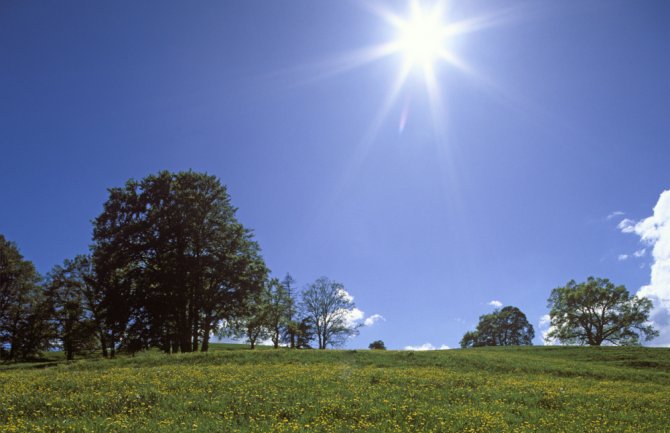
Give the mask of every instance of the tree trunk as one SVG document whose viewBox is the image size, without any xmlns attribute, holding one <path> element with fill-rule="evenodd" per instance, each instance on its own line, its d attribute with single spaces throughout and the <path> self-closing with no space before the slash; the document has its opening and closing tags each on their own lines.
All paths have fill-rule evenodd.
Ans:
<svg viewBox="0 0 670 433">
<path fill-rule="evenodd" d="M 274 349 L 278 349 L 279 345 L 280 332 L 278 328 L 276 328 L 272 338 L 273 345 Z"/>
<path fill-rule="evenodd" d="M 179 348 L 182 353 L 186 353 L 191 351 L 191 345 L 190 338 L 191 330 L 187 318 L 186 308 L 184 308 L 182 312 L 180 312 L 178 331 L 179 344 Z"/>
<path fill-rule="evenodd" d="M 209 347 L 209 343 L 211 328 L 211 319 L 207 316 L 203 325 L 203 338 L 201 348 L 201 352 L 207 352 Z"/>
<path fill-rule="evenodd" d="M 105 333 L 101 331 L 99 334 L 99 340 L 101 345 L 102 355 L 104 358 L 108 358 L 108 353 L 106 341 L 104 334 Z"/>
<path fill-rule="evenodd" d="M 197 315 L 196 313 L 196 317 L 193 318 L 192 333 L 192 345 L 191 349 L 194 353 L 198 351 L 199 339 L 199 325 Z"/>
<path fill-rule="evenodd" d="M 110 359 L 114 359 L 115 357 L 115 352 L 116 342 L 115 335 L 113 330 L 111 330 L 110 334 L 109 349 L 109 353 Z"/>
<path fill-rule="evenodd" d="M 209 336 L 208 334 L 203 336 L 203 339 L 200 350 L 202 352 L 207 352 L 209 348 Z"/>
</svg>

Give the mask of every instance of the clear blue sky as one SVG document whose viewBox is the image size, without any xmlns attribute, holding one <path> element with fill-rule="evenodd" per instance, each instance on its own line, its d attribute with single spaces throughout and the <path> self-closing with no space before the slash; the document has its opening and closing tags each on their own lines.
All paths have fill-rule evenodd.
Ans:
<svg viewBox="0 0 670 433">
<path fill-rule="evenodd" d="M 486 17 L 484 27 L 451 37 L 448 50 L 471 66 L 472 73 L 438 60 L 434 65 L 444 109 L 434 123 L 422 75 L 413 70 L 385 116 L 379 116 L 404 59 L 399 53 L 346 70 L 352 52 L 394 39 L 398 31 L 360 1 L 274 1 L 181 2 L 3 1 L 0 5 L 0 230 L 44 273 L 64 259 L 87 251 L 92 229 L 90 221 L 100 213 L 109 188 L 162 169 L 206 171 L 219 177 L 228 187 L 242 223 L 254 230 L 269 268 L 279 277 L 290 271 L 301 286 L 323 275 L 342 282 L 366 315 L 379 314 L 386 319 L 363 329 L 348 347 L 363 347 L 380 338 L 391 348 L 425 344 L 457 346 L 464 332 L 475 327 L 479 315 L 492 311 L 490 300 L 520 307 L 537 329 L 551 288 L 592 275 L 608 277 L 634 291 L 649 281 L 651 256 L 619 261 L 619 256 L 640 249 L 639 238 L 622 234 L 616 227 L 621 218 L 646 218 L 670 179 L 670 1 L 456 1 L 444 15 L 446 23 Z M 406 16 L 407 2 L 376 2 L 399 16 Z M 398 124 L 406 109 L 407 121 L 401 132 Z M 607 220 L 614 210 L 626 213 Z"/>
</svg>

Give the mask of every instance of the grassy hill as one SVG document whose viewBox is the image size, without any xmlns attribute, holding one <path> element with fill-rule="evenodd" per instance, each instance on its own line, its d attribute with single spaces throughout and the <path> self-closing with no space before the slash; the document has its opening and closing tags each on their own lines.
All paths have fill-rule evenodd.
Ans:
<svg viewBox="0 0 670 433">
<path fill-rule="evenodd" d="M 243 350 L 234 345 L 219 345 L 209 354 L 165 355 L 153 352 L 114 360 L 91 360 L 4 365 L 0 370 L 0 432 L 300 432 L 304 431 L 333 432 L 365 431 L 374 432 L 526 432 L 670 432 L 670 349 L 636 348 L 563 348 L 559 347 L 491 348 L 426 352 Z"/>
</svg>

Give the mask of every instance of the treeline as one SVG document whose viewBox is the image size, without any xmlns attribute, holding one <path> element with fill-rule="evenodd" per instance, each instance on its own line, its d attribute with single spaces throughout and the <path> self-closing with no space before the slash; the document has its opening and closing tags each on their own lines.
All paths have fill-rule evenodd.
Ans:
<svg viewBox="0 0 670 433">
<path fill-rule="evenodd" d="M 238 221 L 227 190 L 216 177 L 191 171 L 174 173 L 163 171 L 138 181 L 130 179 L 123 187 L 111 188 L 102 212 L 93 222 L 93 236 L 89 252 L 64 261 L 41 277 L 31 262 L 22 257 L 16 245 L 0 234 L 0 358 L 14 360 L 34 357 L 46 350 L 58 348 L 71 360 L 78 354 L 99 351 L 104 357 L 114 357 L 118 351 L 134 352 L 157 347 L 165 353 L 207 351 L 212 336 L 243 338 L 254 348 L 259 341 L 271 340 L 275 348 L 283 344 L 295 348 L 339 346 L 356 333 L 359 325 L 354 319 L 352 298 L 340 283 L 321 277 L 299 292 L 289 273 L 281 280 L 272 278 L 251 231 Z M 571 282 L 553 290 L 548 300 L 550 325 L 545 338 L 567 344 L 636 344 L 653 339 L 658 333 L 648 321 L 653 302 L 648 299 L 630 295 L 624 286 L 615 286 L 610 280 L 591 277 L 584 283 Z M 475 330 L 466 333 L 461 341 L 461 347 L 531 345 L 535 334 L 525 315 L 516 307 L 508 306 L 482 316 Z"/>
<path fill-rule="evenodd" d="M 22 257 L 17 246 L 0 235 L 0 355 L 7 360 L 26 359 L 53 348 L 60 348 L 70 360 L 77 354 L 98 351 L 105 357 L 114 357 L 119 350 L 133 352 L 156 347 L 167 353 L 207 351 L 212 335 L 245 338 L 252 348 L 260 341 L 270 338 L 276 348 L 282 344 L 296 348 L 305 348 L 316 342 L 319 349 L 337 345 L 357 332 L 357 325 L 347 318 L 355 305 L 341 284 L 322 277 L 299 292 L 289 274 L 280 281 L 271 277 L 251 232 L 238 221 L 227 190 L 216 177 L 191 171 L 175 173 L 164 171 L 140 180 L 129 180 L 123 187 L 111 188 L 102 212 L 93 222 L 93 238 L 89 253 L 66 260 L 43 277 L 38 274 L 32 263 Z"/>
<path fill-rule="evenodd" d="M 584 283 L 578 283 L 571 279 L 566 285 L 552 290 L 547 305 L 550 310 L 547 318 L 550 325 L 544 336 L 545 342 L 554 343 L 599 346 L 603 344 L 614 345 L 637 345 L 657 337 L 659 333 L 648 320 L 653 305 L 650 299 L 633 295 L 622 285 L 616 285 L 607 279 L 590 277 Z M 492 313 L 480 316 L 476 330 L 466 332 L 460 342 L 462 348 L 490 346 L 531 345 L 535 334 L 533 326 L 529 323 L 524 313 L 516 307 L 508 306 L 501 309 L 496 308 Z"/>
</svg>

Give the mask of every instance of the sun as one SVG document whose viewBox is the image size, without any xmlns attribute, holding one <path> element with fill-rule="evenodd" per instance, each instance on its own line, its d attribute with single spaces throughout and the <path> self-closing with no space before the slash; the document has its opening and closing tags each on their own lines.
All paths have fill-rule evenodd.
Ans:
<svg viewBox="0 0 670 433">
<path fill-rule="evenodd" d="M 383 101 L 379 111 L 371 123 L 370 130 L 365 137 L 373 137 L 402 95 L 405 102 L 401 110 L 398 131 L 402 133 L 412 110 L 412 101 L 418 99 L 417 105 L 423 103 L 421 99 L 412 97 L 413 92 L 420 91 L 415 85 L 406 85 L 412 76 L 423 82 L 436 136 L 442 136 L 446 115 L 444 107 L 442 85 L 448 82 L 452 71 L 462 72 L 481 81 L 483 76 L 466 62 L 460 55 L 459 51 L 463 44 L 459 40 L 464 34 L 478 31 L 503 22 L 508 13 L 476 16 L 455 21 L 453 16 L 454 8 L 448 7 L 448 0 L 407 0 L 408 8 L 405 13 L 399 13 L 388 8 L 386 0 L 362 0 L 361 4 L 371 12 L 389 25 L 389 37 L 385 42 L 353 50 L 324 65 L 324 70 L 319 72 L 319 77 L 329 77 L 363 66 L 384 58 L 400 58 L 400 66 Z"/>
<path fill-rule="evenodd" d="M 440 8 L 436 7 L 429 11 L 424 10 L 417 0 L 411 4 L 410 16 L 404 20 L 399 20 L 395 23 L 398 33 L 395 45 L 397 50 L 404 55 L 407 67 L 421 66 L 425 68 L 431 67 L 436 60 L 443 56 L 446 45 L 447 28 L 442 21 Z"/>
</svg>

